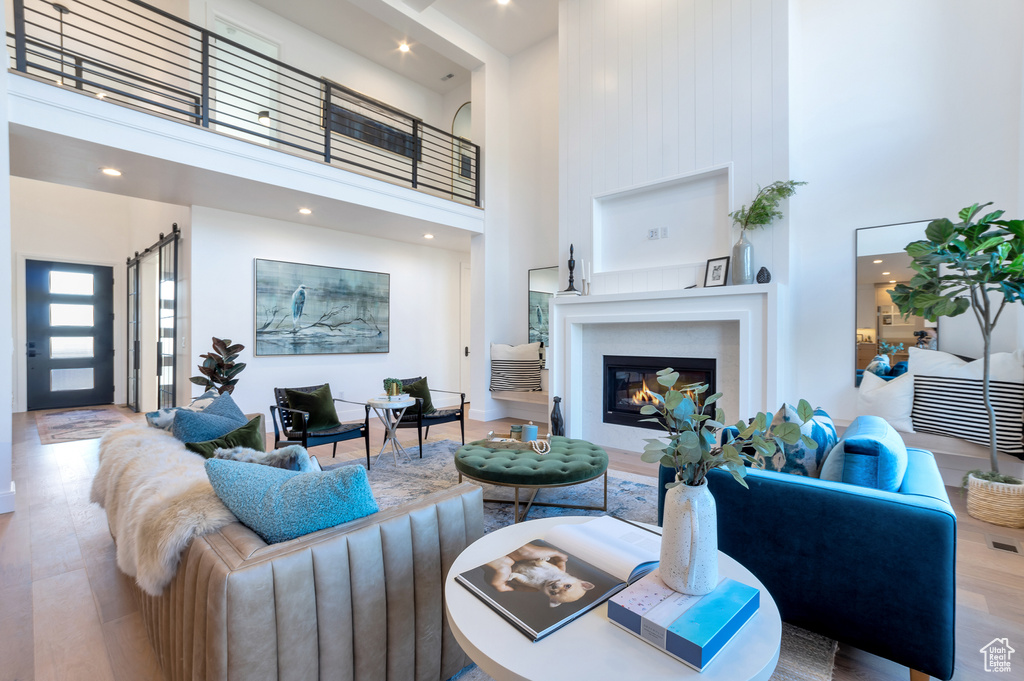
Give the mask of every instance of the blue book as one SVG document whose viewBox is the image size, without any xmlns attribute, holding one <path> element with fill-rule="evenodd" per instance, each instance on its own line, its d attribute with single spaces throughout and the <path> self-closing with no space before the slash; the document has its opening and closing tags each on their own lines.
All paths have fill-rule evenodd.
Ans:
<svg viewBox="0 0 1024 681">
<path fill-rule="evenodd" d="M 662 581 L 655 571 L 614 596 L 608 603 L 608 616 L 611 621 L 661 650 L 699 671 L 703 670 L 759 609 L 759 590 L 725 577 L 712 592 L 703 596 L 692 596 L 675 592 Z"/>
</svg>

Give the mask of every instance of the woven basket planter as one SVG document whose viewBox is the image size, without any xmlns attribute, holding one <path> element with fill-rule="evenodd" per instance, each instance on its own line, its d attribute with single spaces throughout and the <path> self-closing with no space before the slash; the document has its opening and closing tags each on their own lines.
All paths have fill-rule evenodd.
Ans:
<svg viewBox="0 0 1024 681">
<path fill-rule="evenodd" d="M 1024 485 L 1009 484 L 985 481 L 969 475 L 967 487 L 967 509 L 970 516 L 992 524 L 1015 528 L 1024 528 Z"/>
</svg>

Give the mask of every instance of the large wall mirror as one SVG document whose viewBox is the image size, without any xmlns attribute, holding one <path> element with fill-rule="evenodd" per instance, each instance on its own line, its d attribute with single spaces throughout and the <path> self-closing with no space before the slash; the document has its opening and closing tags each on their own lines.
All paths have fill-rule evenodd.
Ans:
<svg viewBox="0 0 1024 681">
<path fill-rule="evenodd" d="M 899 283 L 908 283 L 915 273 L 911 268 L 911 260 L 905 251 L 907 244 L 923 238 L 928 221 L 922 221 L 858 229 L 856 233 L 856 370 L 863 371 L 879 351 L 879 344 L 884 341 L 894 346 L 903 344 L 903 350 L 890 357 L 892 364 L 907 360 L 909 346 L 938 348 L 941 336 L 936 325 L 918 316 L 902 317 L 887 291 Z"/>
<path fill-rule="evenodd" d="M 528 343 L 541 342 L 546 349 L 549 345 L 549 302 L 558 289 L 558 280 L 559 270 L 557 266 L 529 270 L 528 293 Z"/>
</svg>

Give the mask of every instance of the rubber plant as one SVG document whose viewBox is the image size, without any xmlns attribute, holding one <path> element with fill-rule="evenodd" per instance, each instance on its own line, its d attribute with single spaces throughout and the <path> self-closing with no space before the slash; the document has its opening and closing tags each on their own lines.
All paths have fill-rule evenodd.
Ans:
<svg viewBox="0 0 1024 681">
<path fill-rule="evenodd" d="M 191 383 L 202 386 L 204 390 L 216 389 L 219 394 L 232 393 L 238 381 L 237 376 L 246 367 L 246 363 L 239 363 L 235 361 L 244 348 L 243 344 L 232 344 L 231 339 L 221 339 L 212 337 L 213 351 L 199 356 L 204 360 L 198 367 L 201 375 L 189 378 Z"/>
<path fill-rule="evenodd" d="M 903 316 L 918 315 L 934 323 L 941 316 L 954 317 L 971 310 L 979 326 L 983 341 L 983 404 L 987 415 L 990 435 L 990 464 L 993 480 L 998 476 L 996 415 L 990 393 L 990 364 L 992 333 L 1003 311 L 1008 307 L 1024 300 L 1024 220 L 1001 220 L 1004 211 L 998 210 L 979 216 L 990 203 L 969 205 L 958 213 L 959 223 L 943 218 L 932 221 L 926 229 L 926 239 L 910 243 L 906 248 L 916 275 L 906 284 L 899 284 L 888 292 Z"/>
</svg>

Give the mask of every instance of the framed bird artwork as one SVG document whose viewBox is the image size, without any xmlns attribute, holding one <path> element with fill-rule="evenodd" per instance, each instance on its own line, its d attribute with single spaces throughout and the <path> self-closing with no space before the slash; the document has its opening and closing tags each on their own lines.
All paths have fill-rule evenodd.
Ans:
<svg viewBox="0 0 1024 681">
<path fill-rule="evenodd" d="M 255 356 L 285 355 L 380 353 L 389 353 L 390 277 L 389 273 L 382 273 L 262 259 L 255 259 Z"/>
</svg>

